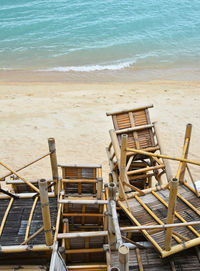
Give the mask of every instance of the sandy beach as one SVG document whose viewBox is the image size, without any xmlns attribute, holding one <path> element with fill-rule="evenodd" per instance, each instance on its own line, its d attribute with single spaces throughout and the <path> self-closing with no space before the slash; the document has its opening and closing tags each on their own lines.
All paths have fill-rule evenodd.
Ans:
<svg viewBox="0 0 200 271">
<path fill-rule="evenodd" d="M 81 164 L 102 164 L 103 168 L 103 177 L 107 181 L 109 169 L 105 149 L 109 142 L 109 129 L 113 129 L 111 118 L 106 116 L 107 111 L 119 110 L 147 104 L 153 104 L 154 108 L 150 109 L 150 116 L 152 121 L 158 121 L 160 126 L 163 141 L 167 154 L 181 156 L 185 127 L 187 123 L 193 123 L 193 128 L 192 137 L 189 155 L 190 159 L 200 160 L 200 147 L 199 143 L 200 127 L 199 123 L 200 115 L 199 109 L 200 99 L 200 82 L 196 81 L 185 81 L 155 80 L 151 81 L 127 83 L 91 83 L 27 82 L 0 82 L 0 104 L 1 120 L 0 124 L 1 132 L 1 161 L 15 169 L 40 156 L 48 152 L 47 138 L 54 137 L 56 141 L 58 163 Z M 45 158 L 42 162 L 36 164 L 27 170 L 21 171 L 21 175 L 31 179 L 43 177 L 50 178 L 49 159 Z M 195 180 L 199 178 L 199 169 L 195 166 L 193 171 Z M 178 166 L 177 162 L 171 162 L 172 168 L 175 175 Z M 1 167 L 1 175 L 5 172 Z"/>
</svg>

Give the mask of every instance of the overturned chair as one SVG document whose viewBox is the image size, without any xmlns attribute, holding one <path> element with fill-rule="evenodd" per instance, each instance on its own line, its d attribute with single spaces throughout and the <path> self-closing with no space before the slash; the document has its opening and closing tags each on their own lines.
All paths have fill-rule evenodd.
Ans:
<svg viewBox="0 0 200 271">
<path fill-rule="evenodd" d="M 161 158 L 152 156 L 148 156 L 143 153 L 134 152 L 132 149 L 137 150 L 142 150 L 154 153 L 162 153 L 161 145 L 160 141 L 158 128 L 156 123 L 151 123 L 148 109 L 154 106 L 152 104 L 144 107 L 109 113 L 107 113 L 107 116 L 112 116 L 112 118 L 114 129 L 110 130 L 110 136 L 111 142 L 106 149 L 113 180 L 117 183 L 119 182 L 120 174 L 125 174 L 125 182 L 123 183 L 125 192 L 129 192 L 133 190 L 138 191 L 137 188 L 142 189 L 149 188 L 156 184 L 162 184 L 166 179 L 163 182 L 163 178 L 166 172 L 168 180 L 170 177 L 170 170 L 168 170 L 168 163 Z M 125 152 L 125 148 L 129 149 L 131 150 Z"/>
</svg>

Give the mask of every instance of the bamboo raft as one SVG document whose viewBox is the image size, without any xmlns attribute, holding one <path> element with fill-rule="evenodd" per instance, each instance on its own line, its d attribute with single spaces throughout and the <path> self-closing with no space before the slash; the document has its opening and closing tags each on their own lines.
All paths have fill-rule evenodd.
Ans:
<svg viewBox="0 0 200 271">
<path fill-rule="evenodd" d="M 5 183 L 10 188 L 6 190 L 0 187 L 0 270 L 24 270 L 76 271 L 80 270 L 96 271 L 105 270 L 109 271 L 148 270 L 200 270 L 200 252 L 198 247 L 200 243 L 200 196 L 190 169 L 190 164 L 200 166 L 200 162 L 188 160 L 188 153 L 192 127 L 189 123 L 186 128 L 182 157 L 173 157 L 165 154 L 157 124 L 151 123 L 148 110 L 154 106 L 150 105 L 134 109 L 108 113 L 106 114 L 112 117 L 114 129 L 110 130 L 110 136 L 111 142 L 107 149 L 108 161 L 110 166 L 109 183 L 103 182 L 101 165 L 58 164 L 54 138 L 49 138 L 48 143 L 48 152 L 20 168 L 12 169 L 0 161 L 0 165 L 7 169 L 8 173 L 0 177 L 0 181 Z M 28 180 L 23 177 L 20 171 L 47 157 L 51 160 L 52 179 Z M 172 175 L 168 160 L 178 161 L 179 166 L 176 176 Z M 189 177 L 192 187 L 187 181 Z"/>
</svg>

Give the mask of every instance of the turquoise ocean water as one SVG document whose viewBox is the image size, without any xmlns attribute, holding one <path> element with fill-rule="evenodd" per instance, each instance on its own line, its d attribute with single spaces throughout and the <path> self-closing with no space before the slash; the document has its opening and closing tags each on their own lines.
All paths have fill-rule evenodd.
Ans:
<svg viewBox="0 0 200 271">
<path fill-rule="evenodd" d="M 0 0 L 0 69 L 34 70 L 79 71 L 134 69 L 161 67 L 172 67 L 178 65 L 200 65 L 200 0 L 119 0 L 33 0 Z"/>
</svg>

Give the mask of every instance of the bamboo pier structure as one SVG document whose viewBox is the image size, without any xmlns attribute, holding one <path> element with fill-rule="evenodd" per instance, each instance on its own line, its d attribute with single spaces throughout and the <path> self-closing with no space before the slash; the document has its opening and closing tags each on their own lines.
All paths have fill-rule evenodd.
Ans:
<svg viewBox="0 0 200 271">
<path fill-rule="evenodd" d="M 103 179 L 102 168 L 101 164 L 59 164 L 56 152 L 56 143 L 54 138 L 48 138 L 48 151 L 22 166 L 13 169 L 0 160 L 0 166 L 7 168 L 7 173 L 1 174 L 0 183 L 4 183 L 6 188 L 0 188 L 0 270 L 12 270 L 87 271 L 120 271 L 137 270 L 141 271 L 180 270 L 200 270 L 200 196 L 189 164 L 200 166 L 200 162 L 189 159 L 189 150 L 192 128 L 190 123 L 186 127 L 181 157 L 168 155 L 162 141 L 162 137 L 157 123 L 151 123 L 149 111 L 153 104 L 131 109 L 106 113 L 112 117 L 114 129 L 109 130 L 110 143 L 106 149 L 110 170 L 107 179 Z M 48 157 L 47 161 L 50 165 L 51 171 L 49 175 L 51 180 L 39 175 L 35 181 L 23 176 L 23 170 Z M 171 161 L 178 163 L 177 173 L 173 175 L 170 165 Z"/>
</svg>

